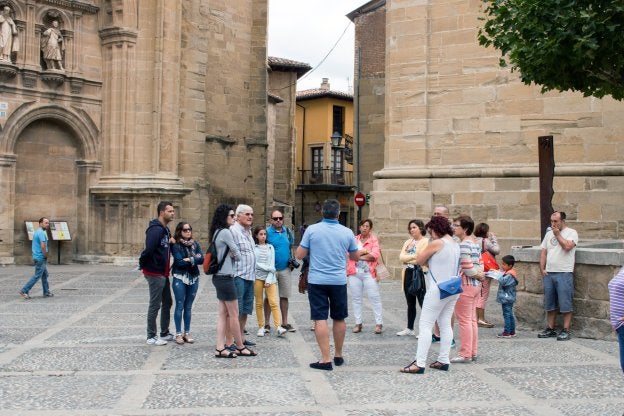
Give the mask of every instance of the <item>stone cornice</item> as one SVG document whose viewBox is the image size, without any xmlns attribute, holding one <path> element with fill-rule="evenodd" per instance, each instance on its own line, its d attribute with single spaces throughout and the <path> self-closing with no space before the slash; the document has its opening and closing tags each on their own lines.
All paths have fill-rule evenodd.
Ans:
<svg viewBox="0 0 624 416">
<path fill-rule="evenodd" d="M 413 179 L 436 178 L 488 178 L 511 177 L 539 177 L 539 169 L 536 163 L 535 165 L 509 166 L 474 165 L 436 167 L 426 166 L 387 168 L 373 173 L 375 179 Z M 555 176 L 624 176 L 624 165 L 590 164 L 560 164 L 555 167 Z"/>
<path fill-rule="evenodd" d="M 100 30 L 99 34 L 102 41 L 102 44 L 106 44 L 119 42 L 136 43 L 138 36 L 138 31 L 133 29 L 120 27 L 108 27 Z"/>
<path fill-rule="evenodd" d="M 77 10 L 91 14 L 96 14 L 100 8 L 88 2 L 76 0 L 41 0 L 41 3 L 53 6 L 67 9 L 72 10 Z"/>
</svg>

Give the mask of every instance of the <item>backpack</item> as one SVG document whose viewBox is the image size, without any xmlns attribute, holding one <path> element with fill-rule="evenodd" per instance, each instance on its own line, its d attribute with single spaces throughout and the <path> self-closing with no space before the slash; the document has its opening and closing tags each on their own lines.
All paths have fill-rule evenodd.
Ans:
<svg viewBox="0 0 624 416">
<path fill-rule="evenodd" d="M 205 274 L 210 275 L 214 275 L 218 273 L 222 266 L 229 252 L 229 247 L 227 247 L 221 261 L 218 260 L 218 254 L 215 241 L 221 229 L 215 233 L 215 234 L 210 245 L 207 250 L 204 259 L 203 267 Z"/>
</svg>

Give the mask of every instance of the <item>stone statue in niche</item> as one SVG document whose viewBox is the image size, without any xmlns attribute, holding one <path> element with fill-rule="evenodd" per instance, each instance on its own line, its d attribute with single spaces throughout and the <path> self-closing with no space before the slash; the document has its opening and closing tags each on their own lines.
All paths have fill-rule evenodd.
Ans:
<svg viewBox="0 0 624 416">
<path fill-rule="evenodd" d="M 9 6 L 4 6 L 1 11 L 0 18 L 0 62 L 11 63 L 11 54 L 19 51 L 18 33 L 17 28 L 11 16 L 11 10 Z"/>
<path fill-rule="evenodd" d="M 63 38 L 60 29 L 58 28 L 59 24 L 57 20 L 52 20 L 52 26 L 48 28 L 42 33 L 41 40 L 41 49 L 46 66 L 48 70 L 64 70 L 62 62 L 64 47 Z"/>
</svg>

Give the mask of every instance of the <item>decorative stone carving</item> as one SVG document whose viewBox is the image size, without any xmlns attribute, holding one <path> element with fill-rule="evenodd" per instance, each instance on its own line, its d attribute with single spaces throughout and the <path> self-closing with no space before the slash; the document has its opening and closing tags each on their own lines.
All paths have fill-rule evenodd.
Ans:
<svg viewBox="0 0 624 416">
<path fill-rule="evenodd" d="M 41 48 L 46 66 L 46 70 L 64 70 L 62 62 L 63 58 L 63 52 L 65 47 L 63 41 L 63 37 L 59 27 L 58 20 L 52 20 L 52 26 L 43 31 L 41 38 Z"/>
<path fill-rule="evenodd" d="M 16 73 L 17 73 L 18 69 L 16 66 L 11 64 L 10 62 L 0 61 L 0 79 L 9 79 L 15 77 Z"/>
<path fill-rule="evenodd" d="M 64 70 L 49 69 L 45 71 L 41 74 L 41 79 L 47 84 L 51 86 L 56 87 L 60 85 L 65 81 L 65 77 Z"/>
<path fill-rule="evenodd" d="M 11 16 L 11 11 L 10 7 L 5 5 L 0 12 L 0 62 L 11 63 L 11 54 L 19 52 L 18 32 L 17 27 Z"/>
</svg>

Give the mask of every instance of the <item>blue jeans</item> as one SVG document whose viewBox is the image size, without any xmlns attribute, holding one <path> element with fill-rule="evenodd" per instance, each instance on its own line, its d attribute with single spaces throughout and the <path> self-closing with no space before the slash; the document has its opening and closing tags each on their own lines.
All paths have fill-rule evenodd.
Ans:
<svg viewBox="0 0 624 416">
<path fill-rule="evenodd" d="M 22 293 L 28 294 L 29 292 L 39 279 L 41 279 L 43 290 L 44 296 L 50 293 L 48 283 L 47 259 L 40 260 L 34 260 L 35 264 L 35 272 L 34 274 L 21 290 Z"/>
<path fill-rule="evenodd" d="M 617 332 L 619 345 L 620 359 L 620 363 L 623 373 L 624 371 L 624 325 L 623 325 L 618 328 Z"/>
<path fill-rule="evenodd" d="M 185 284 L 182 280 L 174 277 L 173 280 L 172 285 L 175 301 L 174 321 L 176 329 L 176 334 L 182 334 L 181 328 L 182 318 L 184 318 L 184 333 L 190 333 L 190 328 L 192 309 L 192 305 L 195 299 L 198 289 L 199 283 L 199 279 L 196 279 L 194 284 L 190 285 Z"/>
<path fill-rule="evenodd" d="M 515 333 L 516 325 L 515 318 L 513 312 L 513 303 L 506 304 L 501 304 L 502 308 L 502 312 L 504 321 L 504 332 L 512 334 Z"/>
</svg>

